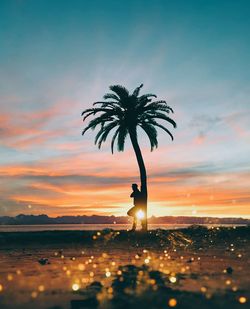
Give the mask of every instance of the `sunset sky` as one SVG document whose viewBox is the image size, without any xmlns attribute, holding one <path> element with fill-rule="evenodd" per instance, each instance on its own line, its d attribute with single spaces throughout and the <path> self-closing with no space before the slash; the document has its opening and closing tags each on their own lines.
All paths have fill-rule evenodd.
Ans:
<svg viewBox="0 0 250 309">
<path fill-rule="evenodd" d="M 157 94 L 159 99 L 165 99 L 175 112 L 173 118 L 179 126 L 173 132 L 175 139 L 173 143 L 167 135 L 159 131 L 159 148 L 151 153 L 147 138 L 140 133 L 140 142 L 148 171 L 149 183 L 149 215 L 230 216 L 250 217 L 250 17 L 250 1 L 226 1 L 108 0 L 74 1 L 48 0 L 0 0 L 0 215 L 34 214 L 63 215 L 105 214 L 124 215 L 131 206 L 131 183 L 139 181 L 139 171 L 130 141 L 126 141 L 125 152 L 112 155 L 110 151 L 110 138 L 100 151 L 94 144 L 95 132 L 90 131 L 82 138 L 81 133 L 83 126 L 81 112 L 103 97 L 111 84 L 122 84 L 131 90 L 143 83 L 143 92 Z"/>
</svg>

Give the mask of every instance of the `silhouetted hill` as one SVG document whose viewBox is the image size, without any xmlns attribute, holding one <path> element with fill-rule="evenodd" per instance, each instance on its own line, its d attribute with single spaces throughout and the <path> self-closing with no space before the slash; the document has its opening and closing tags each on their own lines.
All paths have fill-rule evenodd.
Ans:
<svg viewBox="0 0 250 309">
<path fill-rule="evenodd" d="M 27 225 L 50 224 L 115 224 L 124 224 L 128 223 L 128 216 L 100 216 L 96 215 L 88 216 L 61 216 L 54 218 L 49 217 L 43 214 L 41 215 L 28 215 L 20 214 L 19 216 L 13 217 L 6 216 L 0 217 L 0 225 Z M 225 218 L 203 217 L 195 217 L 181 216 L 177 217 L 171 216 L 166 216 L 162 217 L 152 217 L 148 219 L 149 223 L 154 224 L 250 224 L 250 220 L 242 218 Z"/>
</svg>

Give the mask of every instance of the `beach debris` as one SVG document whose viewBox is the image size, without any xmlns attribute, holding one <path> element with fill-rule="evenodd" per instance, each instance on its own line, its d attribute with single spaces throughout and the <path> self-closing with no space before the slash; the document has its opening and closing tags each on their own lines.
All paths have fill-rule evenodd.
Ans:
<svg viewBox="0 0 250 309">
<path fill-rule="evenodd" d="M 48 258 L 42 258 L 37 261 L 42 265 L 46 265 L 51 263 L 50 262 Z"/>
<path fill-rule="evenodd" d="M 227 275 L 228 274 L 232 274 L 233 272 L 233 268 L 229 266 L 229 267 L 226 268 Z"/>
</svg>

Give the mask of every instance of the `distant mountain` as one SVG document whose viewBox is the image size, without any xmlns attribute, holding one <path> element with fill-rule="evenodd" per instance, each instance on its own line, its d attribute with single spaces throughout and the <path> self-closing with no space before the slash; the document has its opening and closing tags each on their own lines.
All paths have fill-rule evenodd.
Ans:
<svg viewBox="0 0 250 309">
<path fill-rule="evenodd" d="M 52 224 L 115 224 L 124 224 L 128 223 L 128 216 L 100 216 L 96 215 L 88 216 L 61 216 L 54 218 L 49 217 L 45 214 L 39 215 L 28 215 L 20 214 L 19 216 L 13 217 L 6 216 L 0 217 L 0 225 L 29 225 Z M 181 216 L 177 217 L 171 216 L 166 216 L 162 217 L 152 217 L 148 219 L 149 223 L 154 224 L 250 224 L 250 220 L 242 218 L 225 218 L 203 217 L 195 217 Z"/>
</svg>

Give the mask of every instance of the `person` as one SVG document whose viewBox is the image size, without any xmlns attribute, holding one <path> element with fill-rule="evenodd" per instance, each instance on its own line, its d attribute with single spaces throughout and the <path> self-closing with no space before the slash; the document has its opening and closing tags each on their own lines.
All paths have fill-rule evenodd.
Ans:
<svg viewBox="0 0 250 309">
<path fill-rule="evenodd" d="M 137 224 L 137 211 L 139 211 L 139 208 L 141 204 L 141 193 L 139 189 L 137 184 L 132 184 L 132 189 L 133 191 L 130 196 L 133 200 L 134 206 L 126 213 L 130 216 L 133 217 L 133 224 L 132 229 L 133 231 L 136 230 Z"/>
</svg>

